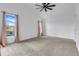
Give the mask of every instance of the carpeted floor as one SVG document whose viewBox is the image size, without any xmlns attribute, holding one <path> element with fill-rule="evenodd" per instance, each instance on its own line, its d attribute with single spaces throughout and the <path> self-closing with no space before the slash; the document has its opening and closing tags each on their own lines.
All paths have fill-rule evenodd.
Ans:
<svg viewBox="0 0 79 59">
<path fill-rule="evenodd" d="M 39 39 L 37 38 L 31 39 L 24 42 L 17 43 L 9 45 L 3 48 L 1 48 L 1 55 L 4 56 L 78 56 L 79 55 L 78 51 L 76 47 L 76 45 L 74 41 L 70 39 L 59 38 L 55 37 L 43 37 Z"/>
</svg>

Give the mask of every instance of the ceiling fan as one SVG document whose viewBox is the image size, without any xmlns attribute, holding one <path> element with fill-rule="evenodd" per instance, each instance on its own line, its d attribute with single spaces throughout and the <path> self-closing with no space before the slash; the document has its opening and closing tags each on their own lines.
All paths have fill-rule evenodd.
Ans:
<svg viewBox="0 0 79 59">
<path fill-rule="evenodd" d="M 55 4 L 47 3 L 42 3 L 42 5 L 38 5 L 38 4 L 35 5 L 39 7 L 35 9 L 40 9 L 40 12 L 44 10 L 46 13 L 48 9 L 49 10 L 54 10 L 51 8 L 57 6 Z"/>
</svg>

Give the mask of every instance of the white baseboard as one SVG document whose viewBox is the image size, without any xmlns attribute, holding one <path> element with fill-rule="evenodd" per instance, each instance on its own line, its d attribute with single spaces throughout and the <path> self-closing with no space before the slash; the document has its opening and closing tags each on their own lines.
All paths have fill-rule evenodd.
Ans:
<svg viewBox="0 0 79 59">
<path fill-rule="evenodd" d="M 37 37 L 37 34 L 33 34 L 35 35 L 29 35 L 24 37 L 20 39 L 20 41 L 25 40 L 26 40 Z"/>
<path fill-rule="evenodd" d="M 75 38 L 76 37 L 72 37 L 62 36 L 56 35 L 58 36 L 54 35 L 47 35 L 45 36 L 53 37 L 57 37 L 62 38 L 71 39 L 75 41 L 76 41 Z"/>
</svg>

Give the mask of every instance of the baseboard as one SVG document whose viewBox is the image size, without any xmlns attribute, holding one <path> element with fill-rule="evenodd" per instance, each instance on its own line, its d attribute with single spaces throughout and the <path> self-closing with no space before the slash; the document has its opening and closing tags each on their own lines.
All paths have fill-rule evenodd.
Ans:
<svg viewBox="0 0 79 59">
<path fill-rule="evenodd" d="M 55 37 L 67 39 L 70 39 L 76 41 L 74 39 L 76 38 L 70 38 L 61 36 L 57 36 L 45 35 L 51 37 Z"/>
<path fill-rule="evenodd" d="M 30 38 L 29 39 L 21 40 L 18 42 L 17 43 L 28 41 L 32 39 L 38 38 L 36 37 L 38 36 Z"/>
</svg>

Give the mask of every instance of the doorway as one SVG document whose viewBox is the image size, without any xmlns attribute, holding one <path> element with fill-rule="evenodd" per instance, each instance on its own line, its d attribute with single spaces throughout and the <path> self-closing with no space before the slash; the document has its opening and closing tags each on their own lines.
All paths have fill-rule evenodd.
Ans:
<svg viewBox="0 0 79 59">
<path fill-rule="evenodd" d="M 44 36 L 43 26 L 43 22 L 39 20 L 38 21 L 38 37 Z"/>
<path fill-rule="evenodd" d="M 2 32 L 3 36 L 2 34 L 2 41 L 4 47 L 6 44 L 10 44 L 16 42 L 20 41 L 19 40 L 18 29 L 18 15 L 12 13 L 4 12 L 3 13 L 3 29 L 2 27 L 3 33 Z"/>
</svg>

